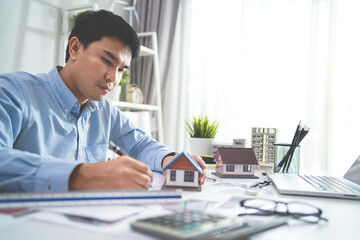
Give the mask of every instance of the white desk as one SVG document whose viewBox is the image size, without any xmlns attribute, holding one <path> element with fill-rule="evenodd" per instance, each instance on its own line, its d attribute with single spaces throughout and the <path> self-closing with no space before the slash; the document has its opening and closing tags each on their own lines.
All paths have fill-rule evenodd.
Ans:
<svg viewBox="0 0 360 240">
<path fill-rule="evenodd" d="M 262 197 L 275 198 L 287 201 L 296 200 L 310 203 L 319 207 L 323 210 L 323 216 L 329 219 L 329 223 L 323 222 L 316 224 L 305 224 L 301 222 L 295 221 L 288 225 L 282 226 L 253 236 L 249 239 L 280 239 L 288 240 L 301 239 L 312 240 L 327 239 L 358 239 L 360 235 L 360 201 L 309 197 L 279 195 L 272 186 L 268 186 L 266 189 L 259 192 L 258 196 Z M 127 219 L 115 224 L 110 231 L 104 231 L 99 227 L 95 230 L 86 230 L 42 221 L 34 218 L 32 214 L 14 219 L 13 217 L 5 215 L 0 215 L 0 239 L 25 239 L 29 240 L 52 239 L 84 239 L 88 240 L 109 239 L 154 239 L 154 238 L 135 232 L 130 229 L 129 223 L 138 218 L 165 213 L 169 211 L 162 208 L 162 205 L 147 205 L 145 211 L 138 215 Z M 220 200 L 230 193 L 240 197 L 252 197 L 244 194 L 244 190 L 240 188 L 215 186 L 209 179 L 203 187 L 203 192 L 183 192 L 183 200 L 195 198 L 215 201 Z M 255 180 L 247 180 L 233 179 L 228 181 L 234 183 L 248 183 Z M 157 185 L 158 187 L 164 177 L 156 174 Z M 222 185 L 221 182 L 226 180 L 217 178 L 216 185 Z M 212 178 L 216 178 L 214 175 L 208 175 Z M 217 193 L 216 188 L 223 193 Z"/>
</svg>

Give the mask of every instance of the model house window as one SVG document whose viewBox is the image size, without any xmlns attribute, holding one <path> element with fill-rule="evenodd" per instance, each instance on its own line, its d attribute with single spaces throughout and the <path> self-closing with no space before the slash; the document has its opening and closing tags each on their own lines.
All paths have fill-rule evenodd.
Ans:
<svg viewBox="0 0 360 240">
<path fill-rule="evenodd" d="M 229 172 L 234 172 L 235 169 L 235 165 L 226 165 L 226 171 Z"/>
<path fill-rule="evenodd" d="M 243 172 L 251 172 L 251 165 L 243 165 Z"/>
<path fill-rule="evenodd" d="M 185 171 L 184 178 L 184 182 L 194 182 L 194 172 L 190 171 Z"/>
<path fill-rule="evenodd" d="M 171 170 L 170 173 L 170 181 L 176 181 L 176 171 L 175 170 Z"/>
</svg>

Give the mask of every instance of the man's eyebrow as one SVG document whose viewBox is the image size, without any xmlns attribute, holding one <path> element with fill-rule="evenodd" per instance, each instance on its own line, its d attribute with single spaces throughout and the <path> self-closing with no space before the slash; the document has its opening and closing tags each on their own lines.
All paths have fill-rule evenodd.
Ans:
<svg viewBox="0 0 360 240">
<path fill-rule="evenodd" d="M 118 59 L 110 52 L 106 50 L 103 49 L 103 50 L 109 57 L 115 61 L 117 62 L 115 63 L 119 63 Z"/>
<path fill-rule="evenodd" d="M 117 58 L 116 59 L 115 55 L 108 51 L 103 49 L 104 52 L 112 59 L 118 64 L 119 64 L 119 62 Z M 126 65 L 122 66 L 124 69 L 128 69 L 129 67 Z"/>
</svg>

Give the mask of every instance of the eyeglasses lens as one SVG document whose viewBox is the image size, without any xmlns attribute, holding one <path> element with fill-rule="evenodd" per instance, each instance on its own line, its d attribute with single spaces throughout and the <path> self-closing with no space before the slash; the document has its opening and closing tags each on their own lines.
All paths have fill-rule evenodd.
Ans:
<svg viewBox="0 0 360 240">
<path fill-rule="evenodd" d="M 276 203 L 274 201 L 263 199 L 247 199 L 243 204 L 244 207 L 249 208 L 257 209 L 266 212 L 274 212 L 276 207 Z"/>
<path fill-rule="evenodd" d="M 288 209 L 289 213 L 294 214 L 312 215 L 320 214 L 319 213 L 319 209 L 313 206 L 301 203 L 293 202 L 292 203 L 288 203 Z"/>
<path fill-rule="evenodd" d="M 305 204 L 299 203 L 293 202 L 295 203 L 289 203 L 288 206 L 289 213 L 293 215 L 294 217 L 299 219 L 300 220 L 312 223 L 316 223 L 320 220 L 321 210 L 313 206 Z"/>
</svg>

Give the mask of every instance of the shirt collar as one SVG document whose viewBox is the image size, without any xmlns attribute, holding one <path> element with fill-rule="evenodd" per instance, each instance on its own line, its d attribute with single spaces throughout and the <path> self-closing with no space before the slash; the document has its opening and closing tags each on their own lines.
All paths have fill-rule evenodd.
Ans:
<svg viewBox="0 0 360 240">
<path fill-rule="evenodd" d="M 48 77 L 50 85 L 62 109 L 66 115 L 70 113 L 71 112 L 78 114 L 79 114 L 80 110 L 80 105 L 77 99 L 74 95 L 66 85 L 61 78 L 59 72 L 63 67 L 59 66 L 55 66 L 48 74 Z M 97 104 L 93 101 L 89 100 L 84 108 L 88 111 L 92 111 L 96 110 L 97 106 Z"/>
</svg>

